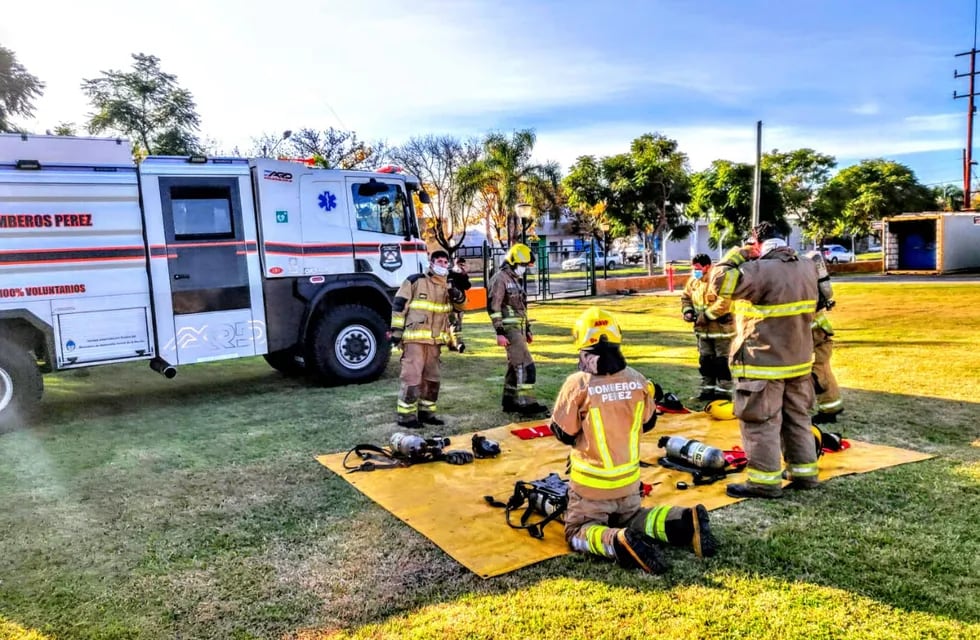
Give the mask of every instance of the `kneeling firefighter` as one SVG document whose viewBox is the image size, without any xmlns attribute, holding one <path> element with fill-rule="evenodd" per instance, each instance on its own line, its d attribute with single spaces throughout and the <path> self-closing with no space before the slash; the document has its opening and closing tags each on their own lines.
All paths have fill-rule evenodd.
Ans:
<svg viewBox="0 0 980 640">
<path fill-rule="evenodd" d="M 534 387 L 536 380 L 536 367 L 527 345 L 534 341 L 527 315 L 527 296 L 522 284 L 522 277 L 528 265 L 533 263 L 533 254 L 529 246 L 516 242 L 508 251 L 503 264 L 491 280 L 487 296 L 487 310 L 495 331 L 497 344 L 506 349 L 507 363 L 502 400 L 503 412 L 516 412 L 526 416 L 547 413 L 547 407 L 535 400 Z"/>
<path fill-rule="evenodd" d="M 563 443 L 575 447 L 570 455 L 570 477 L 564 536 L 574 551 L 613 559 L 623 566 L 655 573 L 666 572 L 668 565 L 658 544 L 663 543 L 692 548 L 698 557 L 714 555 L 717 544 L 710 530 L 708 514 L 703 504 L 688 508 L 664 506 L 641 509 L 639 436 L 655 427 L 657 415 L 654 385 L 641 374 L 628 366 L 620 350 L 622 336 L 619 324 L 612 315 L 597 307 L 590 307 L 579 317 L 573 329 L 574 343 L 579 352 L 579 371 L 568 376 L 559 393 L 550 425 L 555 436 Z"/>
</svg>

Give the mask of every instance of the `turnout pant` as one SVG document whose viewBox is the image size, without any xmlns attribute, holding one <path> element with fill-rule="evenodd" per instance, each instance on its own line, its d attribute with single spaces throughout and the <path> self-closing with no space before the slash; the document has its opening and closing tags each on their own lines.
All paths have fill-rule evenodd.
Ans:
<svg viewBox="0 0 980 640">
<path fill-rule="evenodd" d="M 699 372 L 701 376 L 701 392 L 713 392 L 724 395 L 731 395 L 733 383 L 728 361 L 731 343 L 731 338 L 712 338 L 698 335 L 699 367 Z"/>
<path fill-rule="evenodd" d="M 817 456 L 809 413 L 814 397 L 811 377 L 807 375 L 788 379 L 768 380 L 740 378 L 735 385 L 734 414 L 739 418 L 742 441 L 748 460 L 746 469 L 748 476 L 747 482 L 760 492 L 780 494 L 782 482 L 781 455 L 785 458 L 789 478 L 804 484 L 817 484 Z"/>
<path fill-rule="evenodd" d="M 586 499 L 570 488 L 568 494 L 568 506 L 564 516 L 566 541 L 573 551 L 617 560 L 613 542 L 620 528 L 628 528 L 660 542 L 681 546 L 689 546 L 693 531 L 689 521 L 684 519 L 685 509 L 680 507 L 660 506 L 650 509 L 641 507 L 641 497 L 638 493 L 620 498 L 604 500 Z"/>
<path fill-rule="evenodd" d="M 833 336 L 820 327 L 812 327 L 812 333 L 814 348 L 814 359 L 812 371 L 813 384 L 816 394 L 816 408 L 819 413 L 832 414 L 840 413 L 843 408 L 841 395 L 836 378 L 831 368 L 831 359 L 833 351 Z"/>
<path fill-rule="evenodd" d="M 403 344 L 403 352 L 401 358 L 400 389 L 397 407 L 399 417 L 410 415 L 414 416 L 420 411 L 424 413 L 435 414 L 440 385 L 441 345 L 408 342 Z"/>
<path fill-rule="evenodd" d="M 536 402 L 533 389 L 536 381 L 536 368 L 528 347 L 523 327 L 515 327 L 506 329 L 505 335 L 510 344 L 506 347 L 507 363 L 507 370 L 505 375 L 502 401 L 505 409 L 510 405 L 525 406 Z"/>
</svg>

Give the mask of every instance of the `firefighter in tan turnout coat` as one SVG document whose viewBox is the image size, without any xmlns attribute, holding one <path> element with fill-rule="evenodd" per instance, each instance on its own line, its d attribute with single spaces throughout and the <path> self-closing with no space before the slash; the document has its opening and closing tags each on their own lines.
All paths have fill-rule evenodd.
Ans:
<svg viewBox="0 0 980 640">
<path fill-rule="evenodd" d="M 699 354 L 699 372 L 702 380 L 698 400 L 707 401 L 719 398 L 730 399 L 732 392 L 732 378 L 728 362 L 731 341 L 735 334 L 733 321 L 729 309 L 729 301 L 719 297 L 711 288 L 709 282 L 712 260 L 705 254 L 699 254 L 692 259 L 692 274 L 685 285 L 681 296 L 682 316 L 685 321 L 693 323 Z"/>
<path fill-rule="evenodd" d="M 828 269 L 821 253 L 815 250 L 806 255 L 815 262 L 818 278 L 818 300 L 817 311 L 812 326 L 812 335 L 814 343 L 814 357 L 812 375 L 816 396 L 816 404 L 817 414 L 812 417 L 813 424 L 837 423 L 837 416 L 844 411 L 839 387 L 831 366 L 834 330 L 827 314 L 836 304 L 833 298 L 833 289 Z"/>
<path fill-rule="evenodd" d="M 401 358 L 400 391 L 397 403 L 397 423 L 402 428 L 419 428 L 424 424 L 440 426 L 446 423 L 436 415 L 440 384 L 440 360 L 441 346 L 450 342 L 449 317 L 451 310 L 462 310 L 465 304 L 465 293 L 448 285 L 449 255 L 446 251 L 436 250 L 430 255 L 430 268 L 423 274 L 410 275 L 402 284 L 395 295 L 390 332 L 391 344 L 401 344 L 403 352 Z"/>
<path fill-rule="evenodd" d="M 620 350 L 622 336 L 619 324 L 613 316 L 597 307 L 591 307 L 580 316 L 573 329 L 574 343 L 579 352 L 579 371 L 570 375 L 561 388 L 552 417 L 551 430 L 560 441 L 573 447 L 570 457 L 569 503 L 565 515 L 565 537 L 573 551 L 612 559 L 627 567 L 638 567 L 647 572 L 660 573 L 668 568 L 658 543 L 691 547 L 699 557 L 715 554 L 716 542 L 711 533 L 706 509 L 701 505 L 691 508 L 661 506 L 650 509 L 641 507 L 640 480 L 640 436 L 654 427 L 657 418 L 655 388 L 643 375 L 628 366 Z"/>
<path fill-rule="evenodd" d="M 737 332 L 732 348 L 730 364 L 735 383 L 734 413 L 739 418 L 743 443 L 748 459 L 747 482 L 727 485 L 727 494 L 733 497 L 757 497 L 776 498 L 782 496 L 781 450 L 785 459 L 792 488 L 807 489 L 818 486 L 817 458 L 809 414 L 815 396 L 810 375 L 813 347 L 811 327 L 817 302 L 817 277 L 814 263 L 797 255 L 767 222 L 754 229 L 753 242 L 741 248 L 733 248 L 714 269 L 713 285 L 719 296 L 732 300 Z"/>
<path fill-rule="evenodd" d="M 534 387 L 536 380 L 536 367 L 527 345 L 534 341 L 527 315 L 526 293 L 522 284 L 522 277 L 528 265 L 533 262 L 533 254 L 528 246 L 516 242 L 507 252 L 504 262 L 491 280 L 487 297 L 487 310 L 495 331 L 497 344 L 506 349 L 507 363 L 502 400 L 502 411 L 531 415 L 546 413 L 548 408 L 535 400 Z"/>
</svg>

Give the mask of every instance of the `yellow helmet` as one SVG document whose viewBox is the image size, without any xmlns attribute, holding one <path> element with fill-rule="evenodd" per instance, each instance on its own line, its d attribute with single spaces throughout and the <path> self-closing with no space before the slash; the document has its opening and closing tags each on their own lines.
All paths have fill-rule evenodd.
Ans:
<svg viewBox="0 0 980 640">
<path fill-rule="evenodd" d="M 520 264 L 530 264 L 533 260 L 533 255 L 531 250 L 527 245 L 520 243 L 516 243 L 511 246 L 506 254 L 505 259 L 506 262 L 511 265 Z"/>
<path fill-rule="evenodd" d="M 730 400 L 717 399 L 710 402 L 706 405 L 704 410 L 711 417 L 717 420 L 730 420 L 735 419 L 733 402 Z"/>
<path fill-rule="evenodd" d="M 614 344 L 622 344 L 622 334 L 618 323 L 613 315 L 598 307 L 594 306 L 585 310 L 578 318 L 573 328 L 572 333 L 574 340 L 574 345 L 577 350 L 585 349 L 598 344 L 601 338 L 605 337 L 608 342 Z"/>
</svg>

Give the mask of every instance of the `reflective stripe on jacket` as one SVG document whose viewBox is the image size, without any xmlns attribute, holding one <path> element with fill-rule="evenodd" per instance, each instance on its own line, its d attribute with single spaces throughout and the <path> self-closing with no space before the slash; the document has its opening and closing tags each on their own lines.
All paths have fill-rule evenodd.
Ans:
<svg viewBox="0 0 980 640">
<path fill-rule="evenodd" d="M 570 455 L 570 486 L 583 497 L 591 499 L 612 499 L 630 495 L 638 491 L 640 478 L 640 453 L 639 442 L 643 424 L 649 420 L 655 411 L 654 386 L 641 374 L 629 366 L 612 375 L 594 375 L 580 371 L 570 375 L 562 386 L 555 404 L 552 419 L 567 435 L 576 436 L 574 448 Z"/>
<path fill-rule="evenodd" d="M 729 302 L 721 298 L 711 289 L 709 281 L 705 278 L 697 279 L 692 276 L 688 280 L 681 295 L 682 313 L 693 312 L 697 314 L 699 321 L 694 328 L 694 333 L 699 337 L 714 339 L 732 338 L 735 334 L 734 322 L 730 321 L 725 323 L 719 323 L 716 319 L 729 313 Z"/>
<path fill-rule="evenodd" d="M 790 247 L 779 247 L 756 260 L 748 260 L 740 247 L 733 249 L 712 270 L 712 285 L 720 296 L 737 301 L 733 305 L 737 333 L 732 346 L 730 365 L 733 377 L 764 379 L 782 379 L 810 374 L 813 348 L 811 328 L 817 304 L 817 279 L 816 268 L 811 260 L 801 260 Z"/>
<path fill-rule="evenodd" d="M 404 281 L 396 293 L 392 312 L 391 329 L 402 329 L 402 341 L 429 344 L 445 344 L 449 342 L 449 313 L 454 309 L 461 311 L 466 302 L 454 305 L 449 302 L 448 287 L 445 277 L 434 276 L 429 270 L 426 274 L 411 276 Z"/>
</svg>

